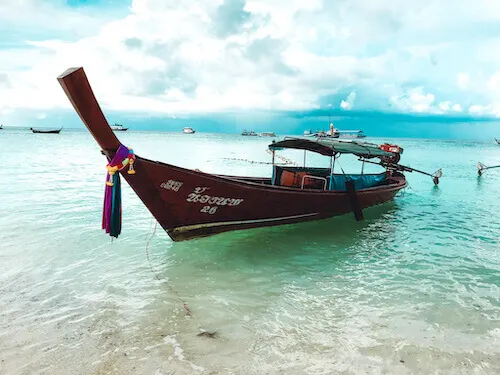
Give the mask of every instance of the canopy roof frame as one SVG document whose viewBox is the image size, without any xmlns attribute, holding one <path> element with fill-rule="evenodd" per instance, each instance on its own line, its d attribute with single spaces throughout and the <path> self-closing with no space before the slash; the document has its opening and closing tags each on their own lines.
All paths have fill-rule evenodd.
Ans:
<svg viewBox="0 0 500 375">
<path fill-rule="evenodd" d="M 381 150 L 378 145 L 373 143 L 319 138 L 315 139 L 300 137 L 285 137 L 282 141 L 274 142 L 268 146 L 271 151 L 286 149 L 296 149 L 314 152 L 326 156 L 334 156 L 338 154 L 352 154 L 362 158 L 387 157 L 393 157 L 397 153 Z"/>
</svg>

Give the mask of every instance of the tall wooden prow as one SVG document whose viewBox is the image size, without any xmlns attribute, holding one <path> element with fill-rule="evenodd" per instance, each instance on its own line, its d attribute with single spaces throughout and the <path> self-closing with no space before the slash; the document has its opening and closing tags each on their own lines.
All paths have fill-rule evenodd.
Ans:
<svg viewBox="0 0 500 375">
<path fill-rule="evenodd" d="M 95 97 L 84 70 L 81 66 L 80 68 L 70 68 L 58 77 L 59 82 L 81 119 L 93 136 L 103 150 L 109 152 L 108 157 L 113 155 L 120 145 L 120 143 L 118 139 L 111 129 Z"/>
</svg>

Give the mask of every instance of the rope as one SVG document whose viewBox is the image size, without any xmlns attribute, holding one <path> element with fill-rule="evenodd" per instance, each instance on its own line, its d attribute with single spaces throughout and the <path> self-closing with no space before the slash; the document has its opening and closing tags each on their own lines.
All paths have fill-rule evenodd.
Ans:
<svg viewBox="0 0 500 375">
<path fill-rule="evenodd" d="M 156 232 L 157 226 L 157 222 L 155 222 L 155 224 L 153 232 L 146 245 L 146 254 L 149 265 L 151 270 L 155 277 L 158 281 L 164 282 L 171 292 L 173 292 L 175 295 L 183 305 L 184 309 L 186 310 L 186 314 L 187 316 L 191 316 L 192 314 L 190 310 L 187 305 L 187 302 L 182 299 L 178 292 L 173 289 L 168 283 L 161 279 L 158 275 L 154 270 L 149 256 L 149 245 Z"/>
<path fill-rule="evenodd" d="M 298 166 L 298 163 L 290 159 L 284 157 L 275 153 L 275 158 L 279 159 L 285 162 L 285 164 L 291 164 L 297 166 Z M 272 155 L 272 151 L 271 151 L 268 149 L 267 148 L 266 152 Z"/>
<path fill-rule="evenodd" d="M 152 263 L 150 259 L 149 252 L 149 247 L 150 243 L 156 232 L 157 227 L 157 223 L 155 220 L 155 225 L 152 233 L 147 242 L 146 247 L 146 255 L 151 271 L 157 280 L 164 283 L 168 288 L 177 298 L 182 304 L 184 309 L 186 310 L 186 316 L 193 317 L 192 313 L 188 306 L 187 302 L 183 299 L 177 291 L 173 289 L 171 285 L 166 281 L 161 279 L 158 274 L 153 268 Z M 200 337 L 216 338 L 218 335 L 218 331 L 208 331 L 202 327 L 199 323 L 195 321 L 196 326 L 197 325 L 200 332 L 196 335 Z"/>
<path fill-rule="evenodd" d="M 273 164 L 270 162 L 265 162 L 253 161 L 248 159 L 238 158 L 222 158 L 225 160 L 242 161 L 247 162 L 253 164 Z"/>
<path fill-rule="evenodd" d="M 178 292 L 173 289 L 170 284 L 163 280 L 159 277 L 157 272 L 154 271 L 149 255 L 149 245 L 156 232 L 157 226 L 157 222 L 155 222 L 155 224 L 154 229 L 152 234 L 148 240 L 146 246 L 146 255 L 151 271 L 154 275 L 157 280 L 164 283 L 169 289 L 179 300 L 183 305 L 183 306 L 186 311 L 186 316 L 192 316 L 192 314 L 188 306 L 186 301 L 182 299 Z"/>
<path fill-rule="evenodd" d="M 182 304 L 184 309 L 186 310 L 186 316 L 190 316 L 194 319 L 191 311 L 188 306 L 186 301 L 180 296 L 178 292 L 174 290 L 170 284 L 164 280 L 161 279 L 158 274 L 153 268 L 152 263 L 149 256 L 149 247 L 150 243 L 156 232 L 157 227 L 157 223 L 155 220 L 155 224 L 153 232 L 147 242 L 146 247 L 146 255 L 151 271 L 157 280 L 164 283 L 168 288 L 177 298 Z M 197 325 L 200 332 L 196 335 L 200 337 L 216 338 L 218 335 L 218 331 L 209 331 L 203 328 L 199 323 L 195 321 L 196 326 Z"/>
<path fill-rule="evenodd" d="M 222 158 L 225 160 L 240 161 L 247 162 L 253 164 L 263 164 L 270 165 L 274 163 L 270 162 L 267 162 L 255 161 L 247 159 L 241 158 Z M 275 155 L 276 158 L 281 160 L 284 162 L 282 163 L 275 163 L 275 165 L 284 165 L 291 164 L 297 166 L 298 166 L 298 164 L 292 160 L 286 158 L 279 155 Z M 272 153 L 268 150 L 267 149 L 268 153 Z"/>
<path fill-rule="evenodd" d="M 334 157 L 338 164 L 343 174 L 346 175 L 346 174 L 341 165 L 339 161 L 338 161 L 340 157 L 340 154 L 339 157 L 334 156 Z"/>
</svg>

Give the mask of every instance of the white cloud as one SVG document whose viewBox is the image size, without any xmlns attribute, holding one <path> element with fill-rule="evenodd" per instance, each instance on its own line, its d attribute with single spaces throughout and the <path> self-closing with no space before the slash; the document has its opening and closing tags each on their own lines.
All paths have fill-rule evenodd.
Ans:
<svg viewBox="0 0 500 375">
<path fill-rule="evenodd" d="M 462 107 L 458 104 L 454 104 L 450 101 L 443 101 L 445 102 L 440 102 L 438 106 L 439 110 L 443 113 L 451 113 L 455 112 L 457 113 L 462 112 Z"/>
<path fill-rule="evenodd" d="M 468 113 L 472 115 L 488 115 L 493 114 L 494 110 L 492 106 L 490 105 L 471 105 L 469 108 Z"/>
<path fill-rule="evenodd" d="M 487 85 L 488 89 L 494 92 L 499 92 L 500 90 L 500 71 L 497 71 L 492 75 L 488 81 Z"/>
<path fill-rule="evenodd" d="M 346 99 L 347 100 L 342 100 L 340 104 L 340 107 L 345 110 L 350 110 L 353 108 L 356 97 L 356 91 L 355 93 L 354 91 L 350 93 Z"/>
<path fill-rule="evenodd" d="M 5 58 L 17 61 L 24 58 L 38 61 L 27 70 L 8 72 L 17 85 L 13 91 L 0 93 L 3 105 L 18 108 L 28 105 L 34 108 L 51 108 L 68 105 L 56 83 L 55 77 L 69 66 L 84 66 L 100 100 L 107 108 L 121 110 L 139 110 L 168 113 L 198 111 L 215 111 L 236 108 L 287 109 L 300 109 L 315 108 L 320 96 L 335 93 L 348 83 L 373 77 L 382 69 L 384 58 L 359 58 L 351 56 L 323 56 L 307 51 L 307 40 L 292 22 L 300 5 L 298 1 L 287 6 L 291 13 L 284 12 L 266 2 L 253 1 L 246 5 L 243 1 L 230 1 L 182 2 L 178 7 L 175 1 L 133 0 L 132 14 L 125 18 L 105 25 L 97 34 L 74 42 L 48 41 L 30 43 L 36 49 Z M 315 11 L 322 3 L 312 1 L 304 11 Z M 286 33 L 279 39 L 278 29 Z"/>
<path fill-rule="evenodd" d="M 42 38 L 47 35 L 58 36 L 64 39 L 82 37 L 91 33 L 95 33 L 104 23 L 109 22 L 113 19 L 113 14 L 107 9 L 100 9 L 99 12 L 92 12 L 85 7 L 78 9 L 61 5 L 66 4 L 66 0 L 4 0 L 0 2 L 0 22 L 2 25 L 2 31 L 8 28 L 15 30 L 12 34 L 3 35 L 1 39 L 7 39 L 10 43 L 10 39 L 16 36 Z"/>
<path fill-rule="evenodd" d="M 464 38 L 454 35 L 457 30 L 465 33 L 478 23 L 500 20 L 500 5 L 491 1 L 479 0 L 479 5 L 466 0 L 460 0 L 452 9 L 442 0 L 409 1 L 404 7 L 394 6 L 395 0 L 347 0 L 340 2 L 286 0 L 133 0 L 128 15 L 109 20 L 109 13 L 105 17 L 62 7 L 63 1 L 53 3 L 36 0 L 26 0 L 11 6 L 0 4 L 0 21 L 9 22 L 19 29 L 44 30 L 71 37 L 64 40 L 39 40 L 20 47 L 0 49 L 0 110 L 32 108 L 44 111 L 70 105 L 54 78 L 70 66 L 84 66 L 100 102 L 106 109 L 157 112 L 170 114 L 197 111 L 221 111 L 229 109 L 314 109 L 324 96 L 333 96 L 349 87 L 354 91 L 339 104 L 343 110 L 352 110 L 358 93 L 357 110 L 365 99 L 364 89 L 370 92 L 381 110 L 389 102 L 398 111 L 426 113 L 454 113 L 463 111 L 455 92 L 457 86 L 463 90 L 462 95 L 484 95 L 484 103 L 494 102 L 500 86 L 500 78 L 488 73 L 486 60 L 471 70 L 475 53 L 463 49 Z M 476 78 L 476 71 L 491 78 L 480 87 L 472 84 L 471 73 Z"/>
<path fill-rule="evenodd" d="M 487 103 L 489 104 L 475 104 L 470 106 L 468 112 L 469 114 L 477 116 L 491 116 L 500 117 L 500 70 L 492 74 L 486 81 L 483 90 L 487 95 L 488 100 Z"/>
<path fill-rule="evenodd" d="M 434 112 L 433 104 L 435 100 L 434 94 L 430 93 L 425 93 L 423 87 L 417 87 L 406 91 L 406 92 L 398 96 L 392 96 L 390 99 L 391 104 L 400 110 L 405 111 L 412 112 L 425 113 Z"/>
<path fill-rule="evenodd" d="M 440 102 L 438 106 L 441 111 L 445 112 L 449 112 L 451 109 L 451 105 L 452 105 L 450 101 L 445 101 L 447 102 Z"/>
<path fill-rule="evenodd" d="M 458 87 L 463 90 L 465 90 L 468 88 L 470 81 L 470 75 L 466 73 L 462 72 L 461 72 L 457 74 L 457 79 L 456 77 Z"/>
<path fill-rule="evenodd" d="M 463 111 L 461 104 L 456 103 L 455 104 L 451 101 L 445 101 L 437 102 L 434 94 L 427 92 L 421 87 L 415 87 L 405 91 L 399 95 L 392 96 L 390 99 L 390 104 L 400 111 L 414 113 L 443 114 L 456 114 Z"/>
</svg>

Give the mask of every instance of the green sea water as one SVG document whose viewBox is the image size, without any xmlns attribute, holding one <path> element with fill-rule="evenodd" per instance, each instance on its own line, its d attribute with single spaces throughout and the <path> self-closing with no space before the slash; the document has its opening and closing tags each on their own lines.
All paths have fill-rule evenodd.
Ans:
<svg viewBox="0 0 500 375">
<path fill-rule="evenodd" d="M 0 374 L 431 374 L 500 374 L 500 168 L 478 178 L 475 163 L 500 164 L 500 147 L 496 143 L 413 139 L 366 139 L 375 142 L 388 141 L 405 147 L 401 163 L 430 172 L 443 168 L 441 183 L 436 188 L 429 177 L 407 173 L 409 185 L 394 201 L 365 211 L 365 221 L 355 222 L 351 215 L 310 223 L 235 232 L 187 242 L 172 243 L 127 184 L 123 184 L 123 229 L 121 237 L 111 241 L 100 228 L 106 161 L 88 132 L 65 130 L 59 135 L 38 135 L 22 130 L 5 130 L 0 133 L 2 154 L 0 169 Z M 271 139 L 199 133 L 193 135 L 128 131 L 119 134 L 121 141 L 141 156 L 207 172 L 260 176 L 270 176 L 269 164 L 252 164 L 239 160 L 270 161 L 265 147 Z M 342 168 L 356 171 L 354 160 L 340 158 Z M 308 155 L 308 161 L 316 165 L 328 165 L 328 160 Z M 201 329 L 218 332 L 214 338 L 197 336 Z M 303 154 L 290 152 L 283 155 L 301 163 Z M 192 314 L 187 317 L 184 301 Z"/>
</svg>

